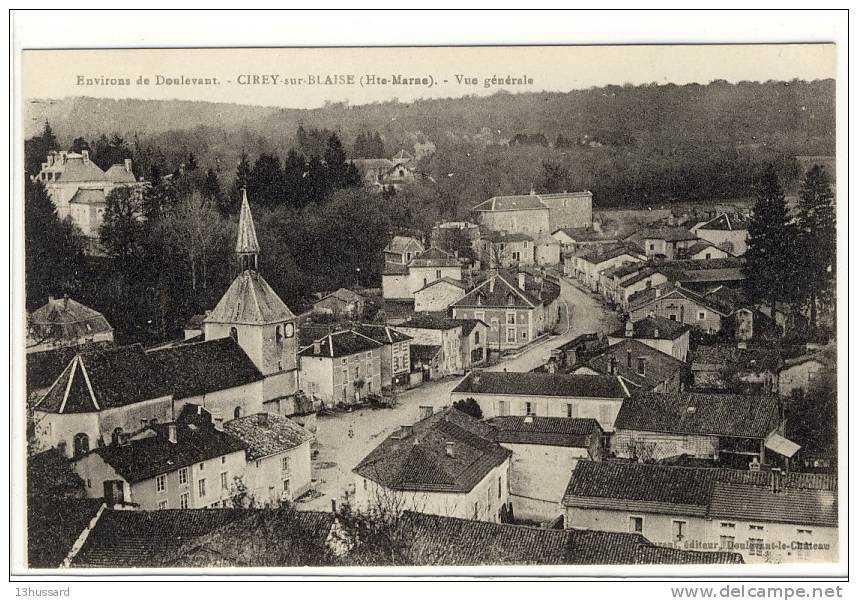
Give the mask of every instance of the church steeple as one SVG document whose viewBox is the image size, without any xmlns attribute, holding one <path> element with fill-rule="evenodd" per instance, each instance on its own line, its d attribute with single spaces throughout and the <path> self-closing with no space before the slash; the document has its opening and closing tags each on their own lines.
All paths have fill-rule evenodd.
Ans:
<svg viewBox="0 0 858 601">
<path fill-rule="evenodd" d="M 245 188 L 242 188 L 242 205 L 240 211 L 237 241 L 235 251 L 238 257 L 240 271 L 251 270 L 258 270 L 257 262 L 260 249 Z"/>
</svg>

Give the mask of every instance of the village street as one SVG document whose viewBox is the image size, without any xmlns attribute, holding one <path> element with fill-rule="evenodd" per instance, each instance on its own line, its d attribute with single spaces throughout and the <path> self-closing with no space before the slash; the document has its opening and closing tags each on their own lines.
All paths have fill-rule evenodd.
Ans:
<svg viewBox="0 0 858 601">
<path fill-rule="evenodd" d="M 450 405 L 450 393 L 461 379 L 461 375 L 427 383 L 420 387 L 398 394 L 396 408 L 374 410 L 370 409 L 319 417 L 317 437 L 318 456 L 313 460 L 313 478 L 317 480 L 316 487 L 322 496 L 299 503 L 298 508 L 304 510 L 325 510 L 330 508 L 332 497 L 340 501 L 346 488 L 353 483 L 352 468 L 382 440 L 400 426 L 412 424 L 419 419 L 419 406 L 432 406 L 437 409 Z M 606 333 L 617 327 L 616 317 L 606 310 L 595 296 L 567 280 L 561 280 L 561 302 L 571 315 L 571 325 L 565 320 L 561 321 L 561 332 L 565 329 L 565 333 L 535 342 L 519 355 L 510 357 L 487 369 L 497 371 L 528 371 L 544 363 L 550 351 L 581 334 L 595 332 Z M 350 425 L 354 434 L 351 439 L 348 435 Z"/>
</svg>

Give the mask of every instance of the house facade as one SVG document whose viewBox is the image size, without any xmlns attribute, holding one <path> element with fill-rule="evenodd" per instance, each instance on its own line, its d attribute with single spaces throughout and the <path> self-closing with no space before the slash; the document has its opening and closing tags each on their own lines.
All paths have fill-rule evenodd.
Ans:
<svg viewBox="0 0 858 601">
<path fill-rule="evenodd" d="M 391 262 L 386 262 L 382 277 L 382 283 L 383 299 L 406 299 L 413 300 L 416 292 L 426 287 L 430 283 L 444 278 L 462 281 L 462 265 L 459 260 L 446 252 L 436 248 L 430 248 L 413 259 L 405 265 Z"/>
<path fill-rule="evenodd" d="M 423 360 L 429 359 L 432 366 L 432 378 L 463 373 L 464 369 L 462 350 L 463 324 L 455 319 L 438 318 L 427 315 L 418 315 L 396 326 L 397 330 L 410 337 L 412 345 L 430 348 L 436 346 L 438 350 L 431 357 L 423 356 L 414 358 Z"/>
<path fill-rule="evenodd" d="M 637 321 L 627 320 L 624 326 L 608 335 L 608 345 L 613 345 L 625 339 L 633 339 L 638 340 L 644 344 L 684 362 L 688 359 L 691 326 L 658 316 L 648 316 Z"/>
<path fill-rule="evenodd" d="M 27 354 L 65 347 L 74 347 L 92 343 L 113 343 L 113 329 L 101 313 L 66 296 L 60 299 L 50 297 L 47 303 L 28 315 Z"/>
<path fill-rule="evenodd" d="M 572 374 L 598 374 L 618 376 L 630 391 L 637 390 L 647 390 L 664 393 L 677 393 L 683 390 L 686 366 L 684 362 L 630 337 L 615 343 L 571 370 Z"/>
<path fill-rule="evenodd" d="M 380 324 L 363 324 L 355 328 L 356 332 L 381 344 L 381 382 L 382 390 L 386 387 L 401 387 L 409 385 L 409 379 L 411 360 L 410 346 L 412 341 L 411 337 L 388 326 Z"/>
<path fill-rule="evenodd" d="M 724 213 L 706 222 L 695 226 L 692 230 L 698 237 L 709 242 L 735 256 L 740 256 L 746 253 L 748 236 L 747 221 Z"/>
<path fill-rule="evenodd" d="M 629 313 L 632 320 L 637 321 L 651 315 L 657 316 L 681 323 L 689 325 L 707 333 L 715 333 L 721 331 L 723 325 L 729 315 L 723 308 L 710 301 L 704 296 L 686 289 L 680 285 L 668 285 L 654 288 L 646 295 L 639 294 L 640 299 L 632 298 L 629 305 Z"/>
<path fill-rule="evenodd" d="M 790 398 L 797 390 L 806 394 L 812 391 L 817 384 L 836 367 L 836 360 L 833 347 L 831 347 L 790 359 L 785 360 L 778 374 L 778 390 L 781 397 Z"/>
<path fill-rule="evenodd" d="M 383 385 L 381 372 L 382 344 L 350 329 L 331 333 L 303 348 L 299 351 L 301 387 L 307 394 L 319 399 L 326 405 L 349 404 L 360 402 L 366 395 L 380 392 Z"/>
<path fill-rule="evenodd" d="M 499 232 L 507 232 L 511 234 L 524 234 L 532 238 L 540 234 L 552 231 L 550 220 L 550 210 L 536 194 L 526 195 L 504 196 L 494 197 L 475 206 L 472 210 L 477 216 L 477 223 L 490 231 Z"/>
<path fill-rule="evenodd" d="M 522 265 L 522 266 L 533 265 L 535 261 L 535 246 L 534 237 L 528 234 L 490 231 L 484 233 L 481 238 L 481 253 L 480 258 L 481 264 L 490 269 L 507 268 Z"/>
<path fill-rule="evenodd" d="M 414 310 L 416 313 L 427 312 L 442 312 L 447 311 L 451 304 L 462 298 L 466 294 L 467 286 L 463 281 L 445 277 L 431 281 L 426 286 L 414 292 Z"/>
<path fill-rule="evenodd" d="M 416 238 L 409 236 L 395 235 L 390 241 L 383 251 L 385 262 L 390 262 L 402 265 L 406 265 L 413 259 L 426 250 L 422 243 Z"/>
</svg>

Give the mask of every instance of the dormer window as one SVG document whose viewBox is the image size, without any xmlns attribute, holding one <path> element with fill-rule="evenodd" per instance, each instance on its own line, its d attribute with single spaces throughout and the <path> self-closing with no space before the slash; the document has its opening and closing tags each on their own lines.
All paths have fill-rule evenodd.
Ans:
<svg viewBox="0 0 858 601">
<path fill-rule="evenodd" d="M 515 296 L 511 293 L 507 295 L 507 305 L 510 306 L 514 306 L 515 304 Z"/>
<path fill-rule="evenodd" d="M 484 298 L 482 294 L 478 294 L 476 297 L 476 303 L 478 306 L 482 306 L 484 301 Z"/>
<path fill-rule="evenodd" d="M 230 330 L 230 337 L 234 339 L 237 343 L 238 341 L 238 331 L 236 327 L 231 327 Z"/>
</svg>

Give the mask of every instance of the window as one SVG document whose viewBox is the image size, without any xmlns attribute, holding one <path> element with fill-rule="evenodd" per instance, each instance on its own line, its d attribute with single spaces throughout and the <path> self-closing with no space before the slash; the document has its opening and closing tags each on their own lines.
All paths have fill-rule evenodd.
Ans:
<svg viewBox="0 0 858 601">
<path fill-rule="evenodd" d="M 764 540 L 760 538 L 748 538 L 748 547 L 749 555 L 754 556 L 764 556 L 763 549 Z"/>
<path fill-rule="evenodd" d="M 749 526 L 749 530 L 752 531 L 757 532 L 761 532 L 764 530 L 764 526 L 760 525 L 756 525 L 750 524 Z"/>
<path fill-rule="evenodd" d="M 200 463 L 198 467 L 198 468 L 200 471 L 204 471 L 205 467 L 205 465 L 204 463 Z"/>
<path fill-rule="evenodd" d="M 499 401 L 498 402 L 498 415 L 503 416 L 507 416 L 508 414 L 508 408 L 507 401 L 501 400 Z"/>
<path fill-rule="evenodd" d="M 502 499 L 502 478 L 500 475 L 498 478 L 498 487 L 497 489 L 498 499 Z"/>
<path fill-rule="evenodd" d="M 516 332 L 515 328 L 507 328 L 507 342 L 510 343 L 514 343 L 516 340 Z"/>
<path fill-rule="evenodd" d="M 530 402 L 526 402 L 525 405 L 525 411 L 526 415 L 533 415 L 533 404 Z"/>
<path fill-rule="evenodd" d="M 203 478 L 198 481 L 198 496 L 202 498 L 206 496 L 206 479 Z"/>
<path fill-rule="evenodd" d="M 510 306 L 514 306 L 515 304 L 515 296 L 511 293 L 507 295 L 507 305 Z"/>
<path fill-rule="evenodd" d="M 644 376 L 646 372 L 645 367 L 646 362 L 645 358 L 639 356 L 638 360 L 637 373 L 642 376 Z"/>
<path fill-rule="evenodd" d="M 234 410 L 234 418 L 238 419 L 239 418 L 241 417 L 241 408 L 237 406 Z"/>
<path fill-rule="evenodd" d="M 735 529 L 736 525 L 734 522 L 721 522 L 720 525 L 723 528 L 728 528 Z"/>
<path fill-rule="evenodd" d="M 795 541 L 794 546 L 797 552 L 796 554 L 798 559 L 803 560 L 808 560 L 810 557 L 811 543 L 810 538 L 812 535 L 812 530 L 806 529 L 797 529 L 798 538 L 799 540 Z"/>
<path fill-rule="evenodd" d="M 439 269 L 440 270 L 436 270 L 436 280 L 439 279 L 441 279 L 441 270 Z"/>
<path fill-rule="evenodd" d="M 480 334 L 478 330 L 475 330 L 474 333 L 474 343 L 478 345 L 479 343 L 480 345 Z"/>
<path fill-rule="evenodd" d="M 481 321 L 485 321 L 485 311 L 475 311 L 474 314 L 474 318 Z"/>
<path fill-rule="evenodd" d="M 223 490 L 227 490 L 229 489 L 228 482 L 228 472 L 223 472 L 220 474 L 221 488 Z"/>
<path fill-rule="evenodd" d="M 522 330 L 520 336 L 521 340 L 526 342 L 528 338 L 528 334 L 527 331 Z"/>
<path fill-rule="evenodd" d="M 285 479 L 283 482 L 283 496 L 288 499 L 291 499 L 290 480 L 289 479 Z"/>
<path fill-rule="evenodd" d="M 230 337 L 232 337 L 237 343 L 238 341 L 238 331 L 236 327 L 231 327 L 230 330 Z"/>
<path fill-rule="evenodd" d="M 155 480 L 156 488 L 156 492 L 160 494 L 165 493 L 167 489 L 166 482 L 166 475 L 160 475 L 156 477 L 156 482 Z"/>
<path fill-rule="evenodd" d="M 630 516 L 629 521 L 629 531 L 633 533 L 643 533 L 643 517 L 635 516 Z"/>
<path fill-rule="evenodd" d="M 673 321 L 677 321 L 677 315 L 675 314 L 669 314 L 669 319 Z"/>
<path fill-rule="evenodd" d="M 89 451 L 89 438 L 87 434 L 83 433 L 79 433 L 74 436 L 73 442 L 74 456 L 76 457 L 84 454 Z"/>
<path fill-rule="evenodd" d="M 226 463 L 226 456 L 223 456 L 222 455 L 221 460 L 222 465 Z"/>
<path fill-rule="evenodd" d="M 672 526 L 673 542 L 681 542 L 686 539 L 687 534 L 686 530 L 687 522 L 679 520 L 675 520 L 672 522 Z"/>
<path fill-rule="evenodd" d="M 290 471 L 290 458 L 287 456 L 283 456 L 285 457 L 281 457 L 281 471 L 287 473 Z"/>
<path fill-rule="evenodd" d="M 476 297 L 476 304 L 479 306 L 483 305 L 483 296 L 482 294 L 478 294 Z"/>
<path fill-rule="evenodd" d="M 395 371 L 399 371 L 399 357 L 394 355 L 393 360 L 393 370 Z"/>
<path fill-rule="evenodd" d="M 730 551 L 733 549 L 735 542 L 735 537 L 730 535 L 721 535 L 719 540 L 720 544 L 720 549 L 723 551 Z"/>
<path fill-rule="evenodd" d="M 475 502 L 474 505 L 473 519 L 475 519 L 475 520 L 479 518 L 479 506 L 478 502 Z"/>
<path fill-rule="evenodd" d="M 491 322 L 491 329 L 492 331 L 496 331 L 498 329 L 499 325 L 499 323 L 497 319 L 492 319 Z"/>
<path fill-rule="evenodd" d="M 118 427 L 113 430 L 111 438 L 112 442 L 114 445 L 119 444 L 121 436 L 123 433 L 123 429 L 120 427 Z"/>
<path fill-rule="evenodd" d="M 189 507 L 189 493 L 186 492 L 181 494 L 179 498 L 180 506 L 181 509 L 188 509 Z"/>
<path fill-rule="evenodd" d="M 706 313 L 705 311 L 702 311 L 698 312 L 698 320 L 702 320 L 701 321 L 706 319 Z"/>
<path fill-rule="evenodd" d="M 509 325 L 515 325 L 516 321 L 516 315 L 514 311 L 510 312 L 506 312 L 506 323 Z"/>
<path fill-rule="evenodd" d="M 567 403 L 566 406 L 566 417 L 568 418 L 572 418 L 577 417 L 577 411 L 575 411 L 575 406 L 571 403 Z"/>
<path fill-rule="evenodd" d="M 654 243 L 650 243 L 649 245 L 649 249 L 650 251 L 654 251 L 655 250 L 655 246 Z"/>
<path fill-rule="evenodd" d="M 166 500 L 162 500 L 158 502 L 157 507 L 158 510 L 164 510 L 168 508 L 168 501 Z"/>
<path fill-rule="evenodd" d="M 710 251 L 705 254 L 705 257 L 707 260 L 712 258 Z"/>
<path fill-rule="evenodd" d="M 178 472 L 178 481 L 179 485 L 186 486 L 188 483 L 188 468 L 181 468 Z"/>
<path fill-rule="evenodd" d="M 281 344 L 283 337 L 282 331 L 282 327 L 279 325 L 277 325 L 275 331 L 275 337 L 277 345 Z"/>
</svg>

